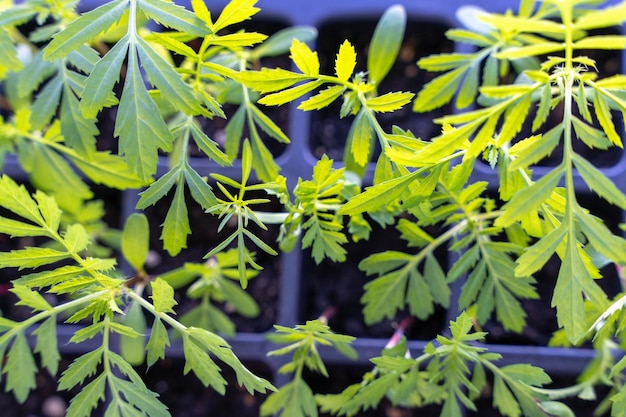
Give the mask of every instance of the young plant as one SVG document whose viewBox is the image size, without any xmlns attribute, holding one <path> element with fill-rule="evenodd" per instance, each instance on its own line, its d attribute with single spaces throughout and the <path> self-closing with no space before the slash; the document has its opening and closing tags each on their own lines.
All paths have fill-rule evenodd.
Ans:
<svg viewBox="0 0 626 417">
<path fill-rule="evenodd" d="M 17 268 L 11 290 L 21 305 L 34 310 L 27 319 L 0 318 L 0 364 L 6 389 L 22 403 L 36 385 L 37 362 L 55 377 L 60 369 L 57 330 L 62 322 L 79 324 L 69 342 L 91 341 L 97 348 L 76 358 L 59 378 L 59 390 L 78 390 L 66 414 L 84 417 L 100 406 L 106 416 L 170 415 L 133 366 L 156 364 L 176 337 L 182 345 L 186 372 L 223 395 L 227 384 L 214 358 L 233 369 L 239 382 L 251 393 L 273 391 L 261 408 L 261 414 L 316 416 L 320 410 L 348 416 L 377 406 L 383 398 L 407 408 L 439 403 L 442 416 L 461 416 L 492 382 L 493 406 L 505 416 L 573 415 L 562 400 L 570 396 L 594 399 L 596 384 L 609 385 L 612 391 L 603 407 L 616 416 L 624 415 L 623 359 L 615 362 L 611 349 L 624 343 L 624 295 L 611 300 L 598 283 L 604 264 L 626 265 L 626 241 L 581 203 L 579 182 L 620 210 L 626 210 L 626 195 L 606 174 L 583 156 L 574 142 L 600 151 L 622 146 L 620 118 L 626 116 L 626 75 L 600 76 L 590 50 L 626 50 L 626 36 L 595 34 L 626 22 L 626 2 L 602 7 L 602 0 L 521 0 L 518 13 L 493 14 L 469 7 L 460 15 L 467 28 L 447 31 L 450 40 L 468 44 L 472 51 L 435 54 L 419 60 L 420 69 L 439 73 L 418 92 L 382 90 L 402 46 L 407 14 L 400 4 L 386 9 L 377 25 L 367 52 L 365 71 L 356 71 L 360 57 L 349 39 L 339 45 L 331 75 L 321 73 L 320 58 L 307 42 L 316 36 L 313 28 L 290 28 L 268 36 L 240 27 L 259 11 L 254 0 L 231 0 L 217 17 L 202 0 L 191 0 L 190 10 L 164 0 L 114 0 L 82 14 L 75 11 L 77 1 L 28 1 L 18 4 L 3 0 L 0 14 L 1 87 L 0 158 L 10 169 L 0 178 L 0 233 L 30 242 L 0 254 L 0 268 Z M 318 345 L 330 345 L 352 357 L 351 336 L 334 334 L 326 324 L 315 320 L 293 328 L 277 325 L 271 342 L 288 346 L 267 353 L 274 357 L 294 352 L 278 372 L 292 374 L 292 381 L 279 388 L 249 372 L 221 334 L 237 335 L 232 323 L 213 303 L 232 303 L 244 316 L 257 314 L 257 305 L 243 290 L 260 268 L 253 251 L 277 255 L 276 247 L 251 231 L 279 224 L 278 248 L 310 248 L 314 262 L 349 260 L 347 242 L 371 239 L 371 221 L 397 229 L 407 248 L 375 253 L 360 261 L 359 268 L 373 279 L 364 285 L 362 317 L 369 326 L 405 313 L 425 321 L 438 308 L 460 308 L 461 315 L 414 359 L 402 341 L 371 360 L 375 368 L 340 394 L 315 395 L 305 380 L 304 368 L 327 374 Z M 538 298 L 537 273 L 553 257 L 561 261 L 551 300 L 559 327 L 552 343 L 575 345 L 590 340 L 598 354 L 575 385 L 557 390 L 544 387 L 552 380 L 542 369 L 529 364 L 497 365 L 500 355 L 488 352 L 481 326 L 494 319 L 509 331 L 520 333 L 527 324 L 524 300 Z M 304 111 L 317 111 L 341 100 L 338 118 L 352 119 L 342 167 L 324 155 L 316 163 L 310 178 L 286 178 L 263 140 L 290 141 L 283 129 L 264 112 L 264 107 L 295 103 Z M 196 225 L 189 223 L 188 200 L 220 219 L 217 234 L 234 225 L 234 232 L 206 245 L 206 258 L 152 277 L 144 266 L 149 250 L 149 221 L 140 213 L 129 215 L 120 236 L 103 225 L 93 183 L 137 194 L 136 210 L 145 209 L 174 193 L 162 226 L 163 249 L 172 257 L 182 252 Z M 458 111 L 435 119 L 442 132 L 433 138 L 419 138 L 400 125 L 386 132 L 380 118 L 410 105 L 415 112 L 428 112 L 453 101 Z M 174 289 L 189 285 L 186 296 L 201 300 L 196 309 L 177 320 Z M 102 151 L 97 140 L 108 111 L 114 116 L 112 134 L 118 142 Z M 268 68 L 263 58 L 289 52 L 293 68 Z M 224 140 L 207 135 L 201 126 L 225 117 Z M 561 146 L 558 163 L 533 176 L 534 166 Z M 492 168 L 496 183 L 476 180 L 477 166 Z M 436 256 L 439 248 L 459 253 L 451 267 Z M 98 241 L 111 241 L 125 263 L 121 265 Z M 284 212 L 264 212 L 259 206 L 276 199 Z M 194 143 L 209 164 L 198 164 L 189 154 Z M 463 281 L 457 298 L 451 284 Z M 60 301 L 55 306 L 44 296 L 52 294 Z M 31 21 L 38 29 L 22 32 Z M 382 153 L 373 155 L 376 140 Z M 112 337 L 121 341 L 118 354 Z"/>
</svg>

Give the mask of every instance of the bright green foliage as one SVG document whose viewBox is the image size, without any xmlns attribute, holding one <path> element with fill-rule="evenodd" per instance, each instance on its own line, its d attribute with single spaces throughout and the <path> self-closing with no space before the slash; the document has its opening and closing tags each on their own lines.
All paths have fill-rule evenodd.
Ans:
<svg viewBox="0 0 626 417">
<path fill-rule="evenodd" d="M 396 228 L 406 248 L 375 253 L 361 260 L 359 268 L 372 279 L 364 284 L 363 315 L 367 325 L 394 318 L 402 311 L 425 321 L 438 307 L 463 310 L 446 336 L 439 336 L 415 359 L 397 334 L 361 381 L 336 394 L 317 396 L 308 385 L 303 370 L 328 374 L 318 347 L 333 347 L 351 358 L 353 337 L 334 334 L 321 319 L 291 329 L 277 325 L 271 341 L 285 346 L 269 353 L 273 356 L 293 355 L 279 370 L 293 379 L 268 397 L 260 414 L 313 417 L 321 411 L 350 416 L 377 406 L 386 397 L 393 405 L 412 407 L 439 404 L 442 416 L 461 416 L 490 385 L 494 408 L 507 417 L 573 416 L 561 400 L 567 397 L 595 398 L 595 384 L 609 385 L 611 391 L 601 408 L 615 416 L 624 416 L 624 361 L 614 358 L 615 338 L 623 348 L 626 323 L 623 294 L 609 302 L 598 281 L 606 264 L 626 265 L 626 241 L 587 208 L 577 194 L 580 182 L 608 203 L 626 211 L 625 192 L 574 147 L 575 141 L 597 150 L 621 149 L 626 91 L 625 75 L 598 76 L 595 61 L 582 53 L 589 50 L 624 50 L 626 36 L 594 33 L 626 22 L 625 3 L 604 7 L 600 1 L 576 0 L 549 1 L 521 0 L 519 11 L 498 15 L 470 6 L 457 14 L 466 28 L 447 31 L 450 41 L 467 44 L 466 52 L 439 53 L 419 60 L 420 69 L 439 73 L 419 91 L 380 91 L 403 45 L 407 14 L 401 6 L 391 6 L 380 18 L 365 56 L 359 56 L 349 39 L 339 45 L 330 75 L 321 72 L 322 57 L 308 44 L 317 35 L 313 28 L 293 27 L 268 35 L 232 28 L 258 14 L 257 0 L 231 0 L 217 16 L 202 0 L 192 0 L 188 9 L 166 0 L 113 0 L 83 14 L 75 11 L 77 1 L 27 1 L 19 4 L 0 0 L 0 79 L 2 86 L 0 129 L 0 166 L 13 157 L 27 175 L 32 193 L 5 174 L 0 179 L 0 233 L 29 243 L 0 254 L 0 268 L 18 269 L 10 290 L 30 316 L 21 321 L 0 317 L 0 374 L 7 390 L 23 403 L 35 385 L 38 366 L 55 376 L 60 362 L 56 333 L 59 320 L 79 325 L 69 343 L 95 342 L 98 348 L 75 359 L 59 378 L 60 390 L 78 390 L 66 414 L 87 417 L 107 399 L 105 416 L 170 415 L 133 367 L 163 359 L 173 339 L 182 344 L 186 373 L 194 373 L 204 385 L 224 394 L 228 386 L 219 366 L 227 364 L 250 393 L 277 390 L 270 383 L 249 373 L 223 337 L 237 331 L 219 304 L 249 318 L 259 314 L 258 305 L 243 289 L 262 267 L 252 248 L 274 255 L 302 244 L 316 263 L 347 261 L 346 242 L 373 238 L 371 221 Z M 522 301 L 537 298 L 534 275 L 556 257 L 561 263 L 552 299 L 560 328 L 551 343 L 572 345 L 589 339 L 598 353 L 573 387 L 542 389 L 551 379 L 539 368 L 523 363 L 497 367 L 499 355 L 488 352 L 480 326 L 495 319 L 508 331 L 521 333 L 527 321 Z M 298 102 L 300 111 L 318 111 L 341 99 L 338 118 L 352 120 L 341 167 L 325 156 L 315 163 L 311 178 L 285 179 L 265 140 L 288 144 L 291 139 L 263 108 Z M 218 216 L 217 233 L 235 228 L 206 250 L 206 262 L 189 262 L 158 277 L 149 275 L 150 226 L 144 214 L 132 214 L 120 232 L 106 226 L 102 201 L 93 201 L 92 183 L 122 190 L 144 187 L 137 200 L 138 211 L 159 203 L 167 205 L 160 238 L 169 256 L 181 254 L 194 227 L 189 218 L 189 204 L 197 204 L 209 215 Z M 409 106 L 422 113 L 453 104 L 457 111 L 434 120 L 442 129 L 434 138 L 420 138 L 398 126 L 386 132 L 379 119 Z M 96 140 L 109 112 L 114 115 L 115 151 L 97 150 Z M 485 163 L 497 174 L 498 186 L 475 180 L 476 164 Z M 199 303 L 178 320 L 175 288 Z M 267 242 L 254 232 L 272 223 L 281 229 L 277 243 Z M 293 68 L 266 68 L 264 57 L 289 55 Z M 534 177 L 533 167 L 561 148 L 557 164 Z M 206 124 L 225 118 L 223 137 L 204 132 Z M 118 252 L 133 271 L 127 279 L 113 255 Z M 26 36 L 17 28 L 31 21 L 40 26 Z M 376 140 L 383 151 L 369 172 Z M 268 202 L 280 204 L 285 211 L 262 211 Z M 458 300 L 451 296 L 450 285 L 462 282 Z M 231 177 L 215 170 L 232 165 L 238 169 Z M 439 256 L 447 250 L 455 256 L 452 267 Z M 358 60 L 365 60 L 367 72 L 356 72 Z M 66 300 L 54 305 L 46 292 Z M 165 30 L 152 33 L 155 22 Z"/>
<path fill-rule="evenodd" d="M 293 379 L 277 392 L 270 395 L 261 407 L 261 416 L 276 415 L 300 417 L 318 417 L 318 411 L 313 392 L 303 379 L 302 373 L 305 368 L 328 377 L 328 373 L 320 355 L 318 351 L 318 346 L 331 346 L 347 357 L 356 358 L 356 352 L 350 345 L 353 337 L 333 333 L 329 327 L 320 320 L 312 320 L 303 325 L 297 325 L 293 329 L 282 326 L 275 325 L 276 333 L 267 336 L 271 341 L 282 344 L 287 346 L 269 352 L 268 355 L 273 356 L 293 354 L 292 360 L 281 367 L 278 373 L 293 373 Z"/>
<path fill-rule="evenodd" d="M 180 320 L 184 325 L 204 328 L 211 331 L 221 333 L 231 337 L 235 335 L 235 325 L 226 314 L 212 303 L 225 304 L 231 310 L 243 316 L 252 318 L 258 316 L 259 308 L 255 300 L 238 285 L 231 280 L 239 280 L 238 261 L 238 254 L 236 248 L 227 251 L 218 253 L 203 263 L 187 263 L 183 266 L 162 275 L 161 278 L 166 281 L 175 288 L 187 287 L 186 293 L 189 298 L 199 300 L 199 304 L 183 315 Z M 254 270 L 246 270 L 247 279 L 252 279 L 258 272 Z"/>
</svg>

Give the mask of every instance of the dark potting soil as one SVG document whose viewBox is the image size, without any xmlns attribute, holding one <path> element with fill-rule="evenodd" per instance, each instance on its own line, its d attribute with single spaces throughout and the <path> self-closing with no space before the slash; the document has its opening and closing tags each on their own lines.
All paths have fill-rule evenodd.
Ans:
<svg viewBox="0 0 626 417">
<path fill-rule="evenodd" d="M 380 85 L 379 94 L 395 91 L 410 91 L 415 92 L 437 75 L 419 69 L 416 63 L 420 58 L 434 53 L 451 52 L 454 45 L 443 35 L 449 27 L 432 21 L 424 21 L 409 19 L 398 59 L 387 76 Z M 357 62 L 356 71 L 366 71 L 367 51 L 377 20 L 373 19 L 352 19 L 346 20 L 329 21 L 321 26 L 316 47 L 320 60 L 320 72 L 324 74 L 334 74 L 335 58 L 341 44 L 346 38 L 355 47 L 357 54 Z M 311 114 L 310 140 L 309 147 L 312 154 L 318 158 L 325 154 L 335 160 L 342 160 L 346 140 L 353 119 L 350 115 L 344 119 L 339 119 L 341 100 L 327 107 Z M 417 114 L 412 111 L 412 105 L 408 104 L 402 109 L 395 112 L 378 114 L 378 118 L 385 131 L 390 132 L 393 125 L 410 130 L 418 137 L 430 138 L 438 134 L 440 127 L 432 123 L 432 119 L 448 114 L 452 111 L 452 106 L 447 106 L 429 113 Z M 373 153 L 374 161 L 381 148 L 377 145 L 377 151 Z"/>
</svg>

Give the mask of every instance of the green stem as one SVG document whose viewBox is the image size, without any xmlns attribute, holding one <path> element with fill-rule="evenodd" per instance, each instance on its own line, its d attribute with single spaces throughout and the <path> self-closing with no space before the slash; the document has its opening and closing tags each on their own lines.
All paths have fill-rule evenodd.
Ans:
<svg viewBox="0 0 626 417">
<path fill-rule="evenodd" d="M 32 316 L 25 320 L 18 323 L 18 325 L 12 328 L 0 337 L 0 345 L 2 345 L 5 340 L 9 340 L 16 334 L 30 327 L 31 326 L 48 318 L 59 314 L 65 311 L 70 310 L 79 306 L 85 304 L 110 292 L 110 290 L 103 290 L 87 295 L 54 307 L 48 310 L 42 311 Z"/>
<path fill-rule="evenodd" d="M 187 334 L 187 327 L 172 317 L 165 313 L 157 311 L 153 305 L 141 296 L 137 294 L 133 291 L 129 291 L 128 296 L 138 303 L 144 308 L 152 314 L 167 323 L 182 334 Z"/>
</svg>

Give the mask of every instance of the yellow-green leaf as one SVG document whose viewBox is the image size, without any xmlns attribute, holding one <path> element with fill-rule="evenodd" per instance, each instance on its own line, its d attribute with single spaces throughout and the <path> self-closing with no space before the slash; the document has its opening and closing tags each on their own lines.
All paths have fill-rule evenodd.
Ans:
<svg viewBox="0 0 626 417">
<path fill-rule="evenodd" d="M 347 81 L 352 74 L 356 65 L 356 57 L 357 57 L 355 49 L 351 43 L 346 39 L 341 45 L 335 61 L 335 72 L 338 78 L 342 81 Z"/>
</svg>

